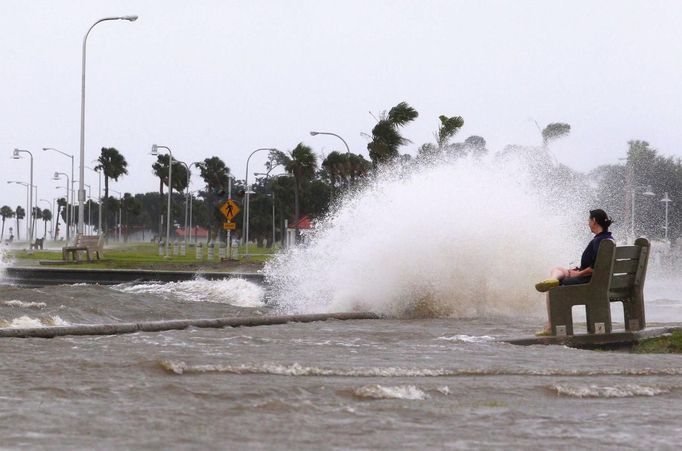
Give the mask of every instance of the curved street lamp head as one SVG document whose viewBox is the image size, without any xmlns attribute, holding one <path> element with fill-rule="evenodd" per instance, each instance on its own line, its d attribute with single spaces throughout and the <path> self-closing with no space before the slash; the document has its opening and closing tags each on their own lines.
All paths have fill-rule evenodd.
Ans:
<svg viewBox="0 0 682 451">
<path fill-rule="evenodd" d="M 655 194 L 652 190 L 651 185 L 647 186 L 645 191 L 642 194 L 646 196 L 654 196 Z"/>
<path fill-rule="evenodd" d="M 14 159 L 19 159 L 20 157 L 20 149 L 15 148 L 13 152 L 12 157 Z"/>
<path fill-rule="evenodd" d="M 315 136 L 319 134 L 319 132 L 314 131 L 310 131 L 310 135 L 313 136 Z"/>
<path fill-rule="evenodd" d="M 136 21 L 138 18 L 138 16 L 136 15 L 129 15 L 127 16 L 123 16 L 119 18 L 122 20 L 126 20 L 132 22 Z"/>
<path fill-rule="evenodd" d="M 158 146 L 155 144 L 153 144 L 151 150 L 150 154 L 155 156 L 158 155 Z"/>
</svg>

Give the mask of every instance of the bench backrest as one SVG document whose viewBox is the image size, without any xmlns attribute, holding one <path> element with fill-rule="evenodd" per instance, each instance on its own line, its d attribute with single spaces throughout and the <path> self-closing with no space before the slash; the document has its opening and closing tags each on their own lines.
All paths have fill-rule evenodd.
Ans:
<svg viewBox="0 0 682 451">
<path fill-rule="evenodd" d="M 650 242 L 645 238 L 638 238 L 633 246 L 622 246 L 616 247 L 609 292 L 609 297 L 613 299 L 629 299 L 642 291 L 646 275 L 648 264 L 648 257 L 650 250 Z"/>
<path fill-rule="evenodd" d="M 602 240 L 599 249 L 592 277 L 590 283 L 595 289 L 608 291 L 609 298 L 623 300 L 631 298 L 637 292 L 642 290 L 646 274 L 650 245 L 648 240 L 644 238 L 638 238 L 633 246 L 616 246 L 612 240 Z"/>
<path fill-rule="evenodd" d="M 76 238 L 76 243 L 75 241 L 77 247 L 100 248 L 102 247 L 103 242 L 100 235 L 96 235 L 90 236 L 86 235 L 82 235 L 78 234 Z"/>
</svg>

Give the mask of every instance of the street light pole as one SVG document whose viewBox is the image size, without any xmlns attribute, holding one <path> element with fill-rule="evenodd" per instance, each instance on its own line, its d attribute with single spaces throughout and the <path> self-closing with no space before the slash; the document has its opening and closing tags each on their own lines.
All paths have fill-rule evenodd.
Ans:
<svg viewBox="0 0 682 451">
<path fill-rule="evenodd" d="M 15 148 L 13 154 L 13 158 L 17 159 L 21 158 L 19 153 L 25 153 L 29 154 L 30 158 L 30 179 L 29 184 L 31 188 L 29 191 L 29 208 L 28 217 L 30 222 L 29 233 L 29 243 L 33 243 L 33 222 L 32 218 L 33 214 L 33 166 L 33 156 L 31 152 L 27 150 L 19 149 Z"/>
<path fill-rule="evenodd" d="M 102 218 L 102 206 L 101 183 L 101 171 L 91 167 L 87 166 L 85 168 L 92 170 L 98 174 L 98 235 L 102 234 L 101 230 L 102 230 L 101 226 Z"/>
<path fill-rule="evenodd" d="M 631 209 L 632 223 L 632 227 L 633 239 L 636 238 L 635 221 L 635 200 L 637 192 L 633 186 L 632 191 L 632 202 Z M 651 197 L 655 195 L 652 191 L 651 186 L 647 186 L 644 192 L 640 193 L 645 196 Z"/>
<path fill-rule="evenodd" d="M 329 135 L 334 136 L 340 139 L 344 144 L 347 150 L 347 153 L 350 154 L 350 152 L 349 147 L 347 143 L 342 137 L 337 134 L 330 132 L 311 131 L 310 134 L 311 136 L 322 135 Z"/>
<path fill-rule="evenodd" d="M 67 243 L 69 239 L 69 229 L 70 225 L 69 220 L 70 216 L 69 215 L 69 194 L 71 191 L 71 200 L 73 203 L 73 197 L 72 199 L 73 193 L 70 188 L 72 184 L 69 182 L 69 178 L 67 174 L 59 172 L 55 172 L 52 179 L 56 181 L 60 179 L 60 175 L 63 175 L 66 179 L 67 183 L 66 184 L 66 194 L 67 192 L 66 199 L 67 204 L 66 207 L 66 227 L 67 231 L 66 233 L 67 239 Z M 72 216 L 70 220 L 73 220 Z"/>
<path fill-rule="evenodd" d="M 669 218 L 668 214 L 669 210 L 669 203 L 673 201 L 668 197 L 668 192 L 665 192 L 664 195 L 663 199 L 660 200 L 660 202 L 664 202 L 665 206 L 665 240 L 668 241 L 668 233 L 669 223 L 668 218 Z"/>
<path fill-rule="evenodd" d="M 275 193 L 271 186 L 270 192 L 270 196 L 272 200 L 272 245 L 274 246 L 276 239 L 275 216 Z M 266 173 L 254 173 L 254 176 L 264 176 L 267 180 L 271 177 L 269 176 L 270 170 Z M 286 174 L 278 174 L 272 177 L 274 178 L 279 177 Z"/>
<path fill-rule="evenodd" d="M 167 212 L 166 222 L 167 228 L 165 248 L 165 253 L 166 257 L 170 257 L 169 252 L 170 226 L 171 199 L 172 187 L 172 172 L 173 156 L 171 150 L 167 146 L 163 146 L 154 144 L 152 146 L 151 155 L 158 156 L 158 149 L 165 149 L 169 154 L 169 166 L 168 189 Z"/>
<path fill-rule="evenodd" d="M 117 240 L 119 243 L 122 239 L 122 193 L 119 191 L 112 189 L 109 190 L 119 195 L 119 209 L 118 216 L 117 229 L 118 235 Z"/>
<path fill-rule="evenodd" d="M 185 193 L 185 207 L 184 205 L 185 214 L 183 240 L 185 247 L 187 244 L 187 236 L 188 214 L 188 203 L 189 191 L 190 177 L 191 175 L 189 167 L 185 162 L 179 161 L 178 162 L 185 166 L 187 173 L 187 181 Z M 191 163 L 194 164 L 196 163 Z"/>
<path fill-rule="evenodd" d="M 244 243 L 245 249 L 244 256 L 247 257 L 249 256 L 248 250 L 249 238 L 249 195 L 248 172 L 250 158 L 256 153 L 263 150 L 272 151 L 278 150 L 274 148 L 260 148 L 255 150 L 251 153 L 247 159 L 246 165 L 245 186 L 245 215 L 243 221 L 244 222 L 243 227 L 245 235 Z"/>
<path fill-rule="evenodd" d="M 66 217 L 67 226 L 66 235 L 67 243 L 70 237 L 70 229 L 68 225 L 73 222 L 74 210 L 75 206 L 74 205 L 73 193 L 71 196 L 71 204 L 68 204 L 68 197 L 67 200 L 67 205 Z M 73 192 L 74 170 L 74 155 L 66 153 L 55 148 L 45 147 L 41 150 L 46 151 L 50 150 L 55 151 L 71 159 L 71 186 L 71 192 Z"/>
<path fill-rule="evenodd" d="M 84 185 L 85 153 L 85 91 L 86 69 L 86 60 L 87 38 L 94 27 L 98 24 L 105 21 L 124 20 L 132 22 L 139 18 L 135 15 L 125 16 L 107 17 L 97 20 L 88 30 L 83 39 L 82 52 L 82 70 L 81 79 L 82 83 L 81 90 L 81 107 L 80 138 L 79 181 L 78 200 L 79 204 L 78 221 L 78 233 L 83 233 L 85 192 Z"/>
</svg>

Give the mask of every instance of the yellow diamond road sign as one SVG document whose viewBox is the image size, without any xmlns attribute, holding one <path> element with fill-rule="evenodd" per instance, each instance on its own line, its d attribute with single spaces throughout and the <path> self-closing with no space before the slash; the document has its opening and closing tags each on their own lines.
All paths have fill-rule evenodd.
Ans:
<svg viewBox="0 0 682 451">
<path fill-rule="evenodd" d="M 240 211 L 239 207 L 232 199 L 228 199 L 220 208 L 220 210 L 227 220 L 227 221 L 231 221 Z"/>
</svg>

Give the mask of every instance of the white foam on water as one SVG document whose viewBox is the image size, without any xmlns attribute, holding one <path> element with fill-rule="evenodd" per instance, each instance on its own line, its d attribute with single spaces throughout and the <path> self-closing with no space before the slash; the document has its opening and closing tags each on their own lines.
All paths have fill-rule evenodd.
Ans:
<svg viewBox="0 0 682 451">
<path fill-rule="evenodd" d="M 308 245 L 294 247 L 266 264 L 264 272 L 272 290 L 273 303 L 284 313 L 304 313 L 367 310 L 386 315 L 471 317 L 492 315 L 519 316 L 542 313 L 545 299 L 534 290 L 534 282 L 546 277 L 551 266 L 566 266 L 577 258 L 591 236 L 586 226 L 587 206 L 573 206 L 564 198 L 556 178 L 539 175 L 528 162 L 498 156 L 482 159 L 473 158 L 405 168 L 390 168 L 384 171 L 367 187 L 343 198 L 329 216 L 320 222 Z"/>
<path fill-rule="evenodd" d="M 641 396 L 656 396 L 662 394 L 670 393 L 670 388 L 633 384 L 628 384 L 608 386 L 586 385 L 568 385 L 556 384 L 549 388 L 559 396 L 563 396 L 579 398 L 623 398 Z"/>
<path fill-rule="evenodd" d="M 423 400 L 429 397 L 425 392 L 413 385 L 386 386 L 375 384 L 371 384 L 355 389 L 353 393 L 357 396 L 362 398 L 379 399 L 395 399 L 418 400 Z"/>
<path fill-rule="evenodd" d="M 682 368 L 621 368 L 592 370 L 572 369 L 535 369 L 513 368 L 463 368 L 459 369 L 437 368 L 366 367 L 344 368 L 334 368 L 302 365 L 296 362 L 291 364 L 262 363 L 224 364 L 219 363 L 201 364 L 188 364 L 183 361 L 161 360 L 159 364 L 161 368 L 171 373 L 180 374 L 220 373 L 237 374 L 266 374 L 286 376 L 327 376 L 350 377 L 446 377 L 469 376 L 620 376 L 677 376 L 682 375 Z"/>
<path fill-rule="evenodd" d="M 447 336 L 437 337 L 436 340 L 442 340 L 454 342 L 471 343 L 481 343 L 485 342 L 494 341 L 495 339 L 494 337 L 485 335 L 483 336 L 472 336 L 463 334 L 461 335 Z"/>
<path fill-rule="evenodd" d="M 256 284 L 240 278 L 230 278 L 221 280 L 212 280 L 198 279 L 189 281 L 162 283 L 151 283 L 131 285 L 127 284 L 118 285 L 113 288 L 123 292 L 135 294 L 153 294 L 167 297 L 171 296 L 188 301 L 222 303 L 240 307 L 262 307 L 264 303 L 264 289 Z"/>
<path fill-rule="evenodd" d="M 440 386 L 436 388 L 437 389 L 435 390 L 444 395 L 449 395 L 451 392 L 448 386 Z"/>
<path fill-rule="evenodd" d="M 10 307 L 14 307 L 34 309 L 42 309 L 46 308 L 47 304 L 43 302 L 26 302 L 19 300 L 11 300 L 7 301 L 3 301 L 3 304 Z"/>
<path fill-rule="evenodd" d="M 5 328 L 35 328 L 57 326 L 65 326 L 71 324 L 57 315 L 38 318 L 36 318 L 24 315 L 20 317 L 11 319 L 11 320 L 0 319 L 0 327 Z"/>
</svg>

